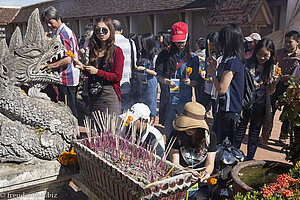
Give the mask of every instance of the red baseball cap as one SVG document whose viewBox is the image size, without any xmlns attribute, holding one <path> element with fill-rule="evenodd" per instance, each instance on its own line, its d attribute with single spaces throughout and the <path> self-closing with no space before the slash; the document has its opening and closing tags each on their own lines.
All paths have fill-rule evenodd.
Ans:
<svg viewBox="0 0 300 200">
<path fill-rule="evenodd" d="M 174 24 L 173 25 L 171 31 L 171 41 L 174 42 L 183 42 L 187 41 L 188 33 L 188 28 L 187 24 L 186 24 L 183 22 L 178 22 Z"/>
</svg>

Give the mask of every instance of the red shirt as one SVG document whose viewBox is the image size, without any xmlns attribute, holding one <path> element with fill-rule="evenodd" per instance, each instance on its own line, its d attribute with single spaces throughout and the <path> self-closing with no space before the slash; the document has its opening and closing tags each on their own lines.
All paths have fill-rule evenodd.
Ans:
<svg viewBox="0 0 300 200">
<path fill-rule="evenodd" d="M 98 69 L 98 71 L 96 75 L 112 83 L 115 91 L 121 102 L 121 97 L 120 82 L 122 78 L 123 69 L 124 63 L 124 57 L 123 52 L 120 47 L 117 47 L 115 50 L 113 60 L 112 69 L 111 67 L 111 72 L 108 72 Z"/>
</svg>

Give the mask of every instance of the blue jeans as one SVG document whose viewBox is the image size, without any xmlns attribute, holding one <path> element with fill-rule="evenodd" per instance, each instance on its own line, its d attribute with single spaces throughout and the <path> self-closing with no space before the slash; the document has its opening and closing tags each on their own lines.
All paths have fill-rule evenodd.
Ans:
<svg viewBox="0 0 300 200">
<path fill-rule="evenodd" d="M 176 114 L 179 115 L 180 115 L 184 107 L 185 103 L 177 104 L 173 104 L 169 103 L 168 105 L 167 112 L 167 116 L 165 124 L 166 130 L 166 143 L 167 145 L 170 139 L 171 134 L 174 129 L 173 124 L 172 124 Z"/>
<path fill-rule="evenodd" d="M 153 117 L 157 115 L 157 96 L 158 84 L 157 79 L 154 75 L 152 78 L 147 80 L 147 85 L 142 85 L 141 88 L 141 95 L 140 102 L 146 104 L 149 108 L 151 112 L 151 116 Z"/>
<path fill-rule="evenodd" d="M 216 118 L 214 122 L 212 130 L 216 133 L 217 137 L 217 142 L 218 144 L 222 143 L 225 138 L 228 137 L 229 140 L 232 141 L 234 133 L 236 129 L 237 123 L 240 118 L 240 114 L 238 113 L 232 112 L 228 112 L 220 111 L 216 114 Z"/>
<path fill-rule="evenodd" d="M 265 108 L 264 104 L 254 104 L 252 108 L 253 109 L 245 110 L 243 111 L 242 120 L 238 127 L 237 128 L 235 133 L 233 142 L 233 146 L 239 149 L 241 145 L 243 139 L 245 135 L 246 129 L 249 122 L 250 120 L 250 126 L 248 135 L 248 139 L 247 152 L 246 160 L 253 160 L 258 145 L 258 141 L 261 128 L 263 124 L 265 109 Z"/>
</svg>

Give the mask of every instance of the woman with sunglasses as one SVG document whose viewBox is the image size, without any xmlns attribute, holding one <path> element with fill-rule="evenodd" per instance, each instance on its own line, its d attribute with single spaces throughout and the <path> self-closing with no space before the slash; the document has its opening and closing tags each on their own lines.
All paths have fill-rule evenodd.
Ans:
<svg viewBox="0 0 300 200">
<path fill-rule="evenodd" d="M 88 76 L 89 88 L 89 112 L 91 113 L 98 110 L 102 112 L 116 113 L 117 115 L 121 114 L 121 102 L 120 81 L 122 78 L 124 59 L 122 49 L 114 45 L 115 38 L 114 29 L 110 18 L 105 17 L 97 18 L 94 27 L 94 32 L 91 39 L 90 44 L 90 50 L 89 61 L 88 65 L 84 65 L 80 62 L 76 61 L 76 67 L 82 70 Z"/>
</svg>

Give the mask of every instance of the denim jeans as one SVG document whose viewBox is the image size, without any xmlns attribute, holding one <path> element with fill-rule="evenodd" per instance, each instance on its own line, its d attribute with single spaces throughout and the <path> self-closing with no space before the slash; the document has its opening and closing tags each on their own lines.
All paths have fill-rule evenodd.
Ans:
<svg viewBox="0 0 300 200">
<path fill-rule="evenodd" d="M 244 138 L 248 123 L 249 123 L 250 120 L 250 126 L 248 135 L 248 139 L 247 152 L 246 160 L 253 160 L 258 145 L 258 141 L 261 128 L 263 124 L 265 109 L 264 104 L 254 104 L 252 108 L 253 109 L 245 110 L 243 111 L 241 123 L 240 123 L 235 132 L 233 142 L 233 146 L 239 149 L 241 145 L 243 138 Z"/>
<path fill-rule="evenodd" d="M 217 142 L 218 144 L 222 143 L 225 138 L 228 137 L 229 140 L 232 141 L 234 133 L 236 129 L 237 123 L 240 118 L 240 114 L 238 113 L 232 112 L 228 112 L 220 111 L 216 114 L 216 118 L 214 122 L 212 130 L 216 133 L 217 137 Z"/>
<path fill-rule="evenodd" d="M 170 139 L 171 134 L 174 129 L 173 124 L 172 124 L 174 119 L 175 119 L 176 114 L 179 115 L 180 115 L 184 107 L 185 103 L 183 104 L 173 104 L 169 103 L 168 105 L 167 112 L 167 116 L 165 124 L 166 130 L 166 143 L 167 145 Z"/>
<path fill-rule="evenodd" d="M 157 94 L 158 86 L 157 79 L 154 75 L 151 79 L 148 79 L 147 84 L 148 85 L 142 85 L 141 88 L 141 94 L 140 102 L 146 104 L 149 108 L 151 112 L 151 117 L 157 116 Z"/>
</svg>

